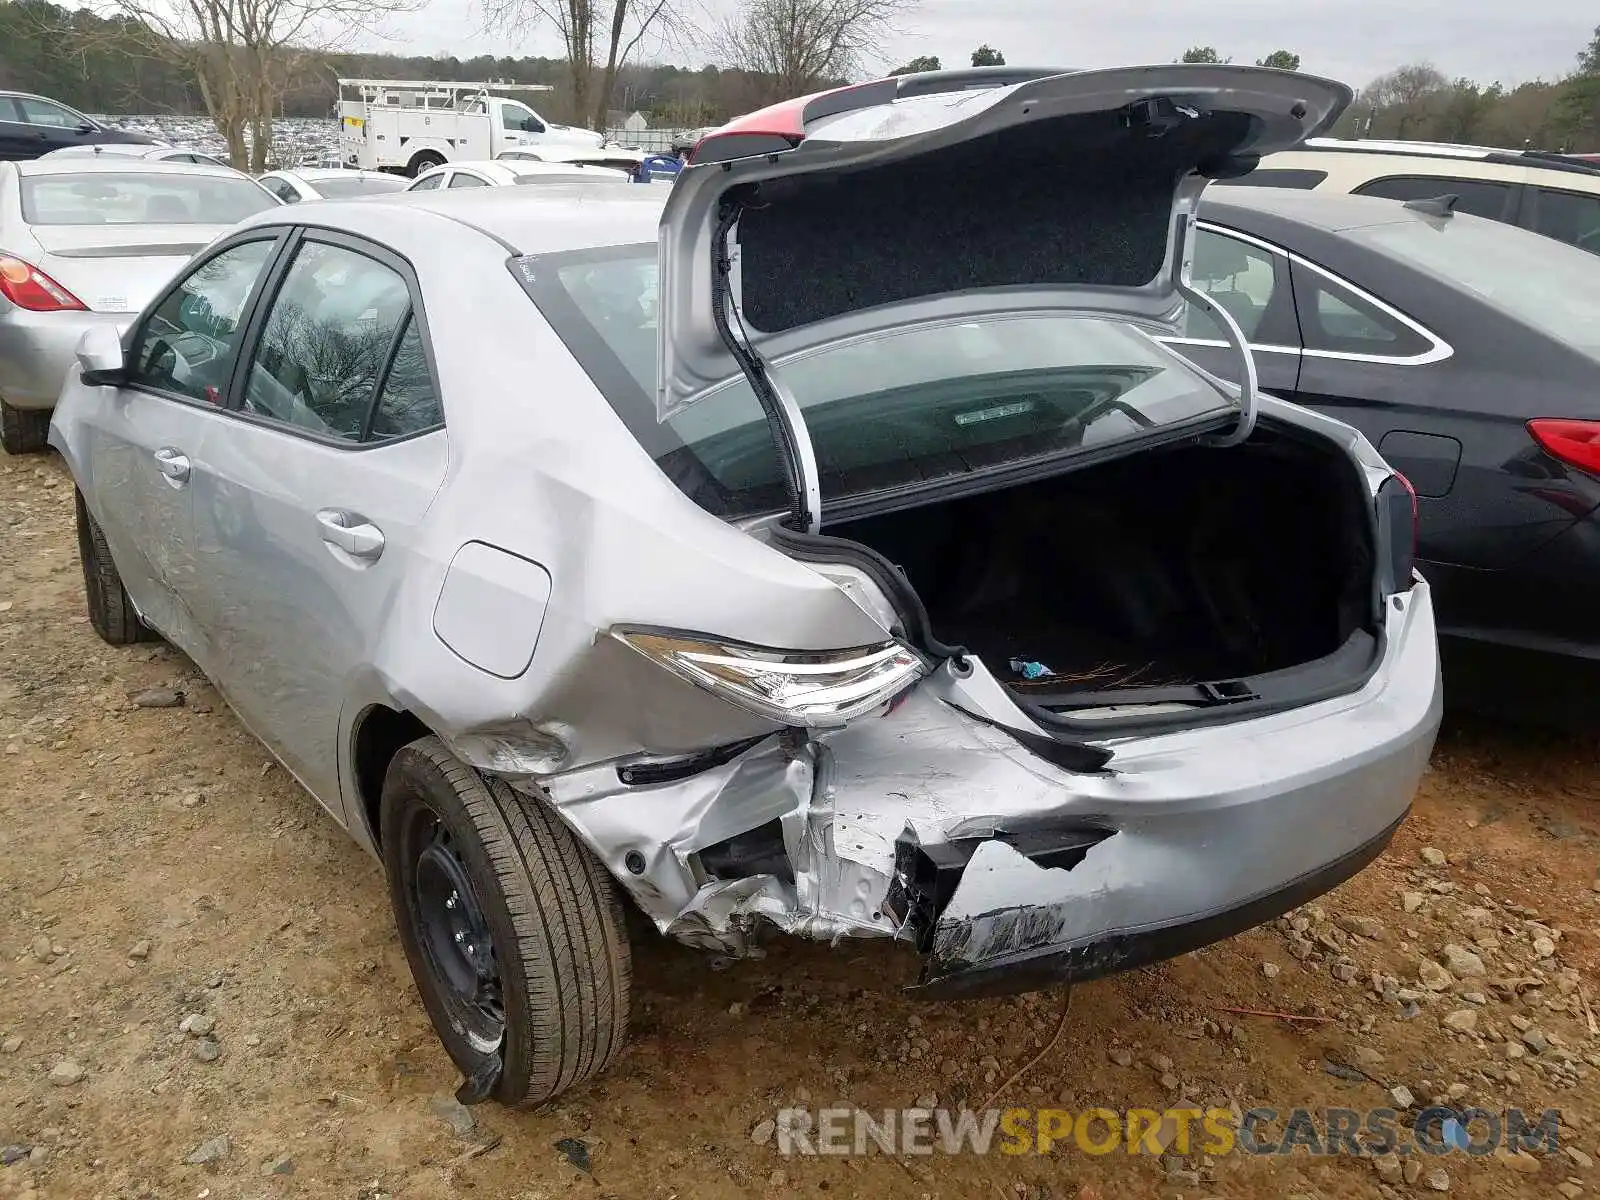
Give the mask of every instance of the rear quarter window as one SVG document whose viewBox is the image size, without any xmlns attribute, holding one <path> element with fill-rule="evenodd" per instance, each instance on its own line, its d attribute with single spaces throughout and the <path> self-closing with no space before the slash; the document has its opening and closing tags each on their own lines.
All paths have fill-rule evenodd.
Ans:
<svg viewBox="0 0 1600 1200">
<path fill-rule="evenodd" d="M 1455 211 L 1495 220 L 1505 220 L 1509 216 L 1514 187 L 1509 183 L 1444 176 L 1404 176 L 1396 175 L 1373 180 L 1354 189 L 1354 194 L 1405 201 L 1454 195 L 1458 197 Z"/>
<path fill-rule="evenodd" d="M 1328 178 L 1328 172 L 1313 169 L 1277 168 L 1258 168 L 1241 177 L 1216 181 L 1218 186 L 1248 186 L 1271 187 L 1299 190 L 1311 190 Z"/>
</svg>

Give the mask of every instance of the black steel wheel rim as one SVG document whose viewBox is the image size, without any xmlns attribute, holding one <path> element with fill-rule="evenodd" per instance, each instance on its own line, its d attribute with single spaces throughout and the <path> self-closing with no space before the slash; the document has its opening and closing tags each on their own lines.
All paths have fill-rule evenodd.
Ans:
<svg viewBox="0 0 1600 1200">
<path fill-rule="evenodd" d="M 480 1053 L 498 1053 L 506 1031 L 503 989 L 488 921 L 455 841 L 446 825 L 430 812 L 424 812 L 411 829 L 412 864 L 410 898 L 418 941 L 430 968 L 436 990 L 448 1012 L 451 1025 Z"/>
</svg>

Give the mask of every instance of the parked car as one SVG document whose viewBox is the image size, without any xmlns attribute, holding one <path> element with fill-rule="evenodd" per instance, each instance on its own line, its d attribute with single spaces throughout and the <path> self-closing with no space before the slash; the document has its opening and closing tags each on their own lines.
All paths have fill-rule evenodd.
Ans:
<svg viewBox="0 0 1600 1200">
<path fill-rule="evenodd" d="M 510 186 L 549 182 L 565 182 L 575 179 L 585 178 L 598 182 L 632 182 L 624 172 L 609 167 L 570 163 L 557 163 L 537 161 L 495 161 L 453 163 L 424 171 L 408 184 L 407 191 L 426 191 L 440 189 L 458 189 L 491 186 Z"/>
<path fill-rule="evenodd" d="M 30 160 L 62 148 L 99 144 L 156 145 L 156 139 L 142 133 L 110 127 L 49 98 L 20 92 L 0 91 L 0 160 Z"/>
<path fill-rule="evenodd" d="M 1441 714 L 1429 586 L 1412 573 L 1412 495 L 1361 436 L 1336 420 L 1206 376 L 1148 334 L 1181 308 L 1180 230 L 1205 180 L 1251 146 L 1286 146 L 1334 121 L 1351 93 L 1332 81 L 1253 67 L 1167 65 L 1111 71 L 924 74 L 792 101 L 724 127 L 669 190 L 589 181 L 276 210 L 253 218 L 194 262 L 120 341 L 106 328 L 85 335 L 51 432 L 74 477 L 90 620 L 113 645 L 159 630 L 193 658 L 282 762 L 386 869 L 394 914 L 419 992 L 472 1100 L 538 1103 L 603 1069 L 625 1039 L 630 960 L 622 897 L 672 937 L 729 955 L 751 953 L 759 933 L 892 939 L 922 951 L 925 998 L 1030 989 L 1151 963 L 1260 923 L 1346 879 L 1381 851 L 1408 810 Z"/>
<path fill-rule="evenodd" d="M 430 168 L 451 161 L 492 159 L 503 149 L 523 145 L 569 144 L 598 149 L 606 144 L 603 133 L 551 122 L 521 101 L 493 92 L 549 93 L 551 86 L 489 82 L 339 79 L 340 154 L 345 164 L 362 168 L 396 170 L 414 178 Z"/>
<path fill-rule="evenodd" d="M 53 160 L 61 158 L 104 157 L 130 158 L 148 161 L 177 162 L 231 168 L 227 161 L 194 149 L 178 146 L 147 145 L 135 143 L 97 143 L 92 145 L 70 146 L 48 152 L 46 156 Z"/>
<path fill-rule="evenodd" d="M 1193 282 L 1230 313 L 1253 345 L 1260 385 L 1278 395 L 1316 408 L 1356 426 L 1411 483 L 1418 497 L 1420 569 L 1433 589 L 1442 635 L 1592 660 L 1600 655 L 1600 397 L 1593 382 L 1600 371 L 1600 274 L 1592 259 L 1572 247 L 1432 201 L 1397 203 L 1347 196 L 1230 187 L 1207 194 L 1195 248 Z M 1238 377 L 1216 322 L 1195 311 L 1184 336 L 1172 343 L 1208 370 Z"/>
<path fill-rule="evenodd" d="M 301 168 L 271 171 L 258 177 L 258 182 L 286 205 L 309 200 L 354 198 L 390 194 L 406 190 L 409 181 L 401 176 L 379 171 L 334 168 Z"/>
<path fill-rule="evenodd" d="M 1600 254 L 1600 166 L 1563 155 L 1427 143 L 1315 139 L 1296 149 L 1264 157 L 1257 169 L 1222 184 L 1347 193 L 1400 200 L 1425 199 L 1448 193 L 1457 196 L 1456 211 L 1520 226 Z"/>
<path fill-rule="evenodd" d="M 51 414 L 80 336 L 90 326 L 114 330 L 125 325 L 194 253 L 245 216 L 276 206 L 278 201 L 247 177 L 229 168 L 116 157 L 50 157 L 29 162 L 0 164 L 0 444 L 12 455 L 44 449 Z"/>
<path fill-rule="evenodd" d="M 595 148 L 555 144 L 521 147 L 504 151 L 494 157 L 497 162 L 539 162 L 607 168 L 622 172 L 637 180 L 641 174 L 646 156 L 640 152 L 617 147 Z"/>
</svg>

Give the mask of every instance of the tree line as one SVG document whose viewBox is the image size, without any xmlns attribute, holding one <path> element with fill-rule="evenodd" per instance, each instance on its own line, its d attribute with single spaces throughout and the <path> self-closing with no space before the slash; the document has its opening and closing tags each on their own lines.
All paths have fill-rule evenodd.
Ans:
<svg viewBox="0 0 1600 1200">
<path fill-rule="evenodd" d="M 1600 29 L 1598 25 L 1589 43 L 1576 54 L 1574 69 L 1560 79 L 1529 81 L 1508 89 L 1499 82 L 1484 84 L 1462 77 L 1449 77 L 1428 61 L 1402 65 L 1366 83 L 1332 132 L 1332 136 L 1481 144 L 1506 148 L 1586 152 L 1600 149 Z M 1227 63 L 1214 46 L 1191 46 L 1177 60 L 1188 63 Z M 1257 61 L 1257 65 L 1292 70 L 1300 69 L 1300 55 L 1280 49 Z"/>
<path fill-rule="evenodd" d="M 208 114 L 238 166 L 260 170 L 271 145 L 272 121 L 285 116 L 327 116 L 334 110 L 339 75 L 546 84 L 556 89 L 537 104 L 549 117 L 605 129 L 618 114 L 639 110 L 657 127 L 695 128 L 770 102 L 870 74 L 896 21 L 916 9 L 918 0 L 744 0 L 705 26 L 690 27 L 693 0 L 474 0 L 484 23 L 516 39 L 553 32 L 564 50 L 560 57 L 429 57 L 353 53 L 351 44 L 395 13 L 420 9 L 427 0 L 106 0 L 97 14 L 39 0 L 0 0 L 0 87 L 39 92 L 92 112 Z M 1447 77 L 1427 62 L 1403 65 L 1368 83 L 1334 132 L 1338 135 L 1471 142 L 1550 149 L 1590 149 L 1600 142 L 1600 31 L 1599 26 L 1567 77 L 1509 87 Z M 693 46 L 708 64 L 697 68 L 657 63 L 667 46 Z M 1261 66 L 1299 70 L 1301 55 L 1283 48 L 1255 61 Z M 1004 66 L 1005 54 L 985 43 L 969 55 L 972 66 Z M 1180 62 L 1226 62 L 1214 46 L 1193 46 Z M 942 69 L 941 58 L 923 55 L 895 68 L 895 73 Z"/>
</svg>

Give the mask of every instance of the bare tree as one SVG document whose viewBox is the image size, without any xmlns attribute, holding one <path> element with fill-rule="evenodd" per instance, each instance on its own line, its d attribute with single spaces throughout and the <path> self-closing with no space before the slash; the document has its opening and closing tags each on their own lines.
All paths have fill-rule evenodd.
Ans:
<svg viewBox="0 0 1600 1200">
<path fill-rule="evenodd" d="M 618 71 L 632 58 L 647 38 L 662 40 L 684 33 L 682 0 L 483 0 L 484 21 L 491 27 L 516 36 L 526 35 L 542 25 L 553 28 L 561 37 L 568 65 L 574 115 L 579 121 L 589 120 L 593 128 L 603 132 Z"/>
<path fill-rule="evenodd" d="M 877 54 L 896 17 L 913 7 L 915 0 L 747 0 L 741 9 L 723 20 L 713 34 L 713 52 L 725 64 L 751 73 L 762 79 L 770 101 L 802 95 L 827 80 L 849 78 Z"/>
<path fill-rule="evenodd" d="M 227 142 L 231 163 L 239 169 L 264 170 L 271 145 L 273 119 L 278 101 L 292 78 L 306 67 L 313 46 L 324 52 L 334 50 L 358 34 L 373 30 L 383 17 L 419 7 L 424 0 L 108 0 L 107 13 L 120 18 L 145 53 L 193 75 L 213 124 Z"/>
<path fill-rule="evenodd" d="M 1375 112 L 1381 110 L 1393 114 L 1396 124 L 1395 137 L 1405 139 L 1408 132 L 1425 123 L 1431 115 L 1431 110 L 1443 101 L 1450 85 L 1446 77 L 1429 62 L 1403 65 L 1373 80 L 1361 92 L 1360 102 Z"/>
</svg>

